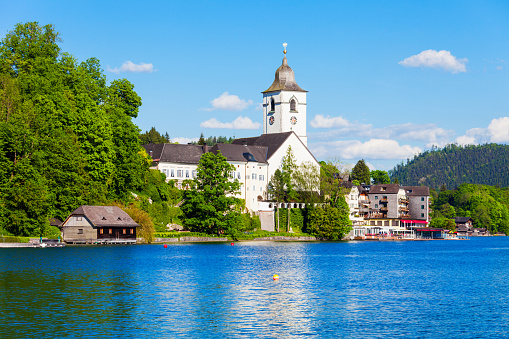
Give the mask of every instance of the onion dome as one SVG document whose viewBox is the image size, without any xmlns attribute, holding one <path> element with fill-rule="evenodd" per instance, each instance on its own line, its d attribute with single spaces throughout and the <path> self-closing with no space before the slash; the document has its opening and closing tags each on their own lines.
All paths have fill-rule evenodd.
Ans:
<svg viewBox="0 0 509 339">
<path fill-rule="evenodd" d="M 265 93 L 285 90 L 288 91 L 294 91 L 307 92 L 298 86 L 298 85 L 295 81 L 295 77 L 294 72 L 288 65 L 286 55 L 286 49 L 284 51 L 285 55 L 283 59 L 282 64 L 276 71 L 275 75 L 275 79 L 271 86 L 266 90 L 261 93 Z"/>
</svg>

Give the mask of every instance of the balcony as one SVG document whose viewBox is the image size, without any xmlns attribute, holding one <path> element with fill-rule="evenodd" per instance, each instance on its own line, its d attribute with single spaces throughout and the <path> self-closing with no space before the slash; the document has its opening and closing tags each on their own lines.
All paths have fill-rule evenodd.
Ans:
<svg viewBox="0 0 509 339">
<path fill-rule="evenodd" d="M 409 202 L 408 198 L 401 198 L 398 200 L 399 204 L 409 204 Z"/>
<path fill-rule="evenodd" d="M 400 214 L 399 217 L 401 219 L 409 219 L 412 217 L 408 214 Z"/>
<path fill-rule="evenodd" d="M 381 206 L 380 209 L 382 211 L 388 211 L 388 207 L 386 206 Z"/>
<path fill-rule="evenodd" d="M 372 213 L 370 216 L 371 219 L 380 219 L 387 218 L 386 214 L 382 213 Z"/>
<path fill-rule="evenodd" d="M 403 212 L 408 212 L 409 210 L 409 208 L 405 206 L 400 206 L 399 209 L 400 212 L 405 211 Z"/>
<path fill-rule="evenodd" d="M 380 199 L 380 202 L 383 203 L 387 203 L 388 202 L 388 198 L 386 197 L 384 197 Z"/>
</svg>

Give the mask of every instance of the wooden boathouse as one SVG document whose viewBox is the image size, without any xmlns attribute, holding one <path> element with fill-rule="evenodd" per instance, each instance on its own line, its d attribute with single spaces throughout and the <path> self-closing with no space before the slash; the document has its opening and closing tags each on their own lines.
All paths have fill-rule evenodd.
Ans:
<svg viewBox="0 0 509 339">
<path fill-rule="evenodd" d="M 88 206 L 84 205 L 79 207 L 68 216 L 61 226 L 62 238 L 65 243 L 78 244 L 136 244 L 136 229 L 140 226 L 125 212 L 117 206 Z"/>
</svg>

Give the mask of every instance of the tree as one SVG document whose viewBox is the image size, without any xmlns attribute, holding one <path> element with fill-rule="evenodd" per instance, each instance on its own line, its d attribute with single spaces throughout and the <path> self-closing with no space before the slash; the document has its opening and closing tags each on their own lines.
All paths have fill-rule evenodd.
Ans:
<svg viewBox="0 0 509 339">
<path fill-rule="evenodd" d="M 270 198 L 276 201 L 276 217 L 277 223 L 276 222 L 277 233 L 280 229 L 279 224 L 279 203 L 285 200 L 285 184 L 284 179 L 282 173 L 280 169 L 276 169 L 275 173 L 271 178 L 268 184 L 268 193 Z"/>
<path fill-rule="evenodd" d="M 197 168 L 197 177 L 190 181 L 190 189 L 184 192 L 184 202 L 181 208 L 184 215 L 184 226 L 191 231 L 202 232 L 210 234 L 220 234 L 225 233 L 234 236 L 237 234 L 237 227 L 240 223 L 241 200 L 233 196 L 239 193 L 240 188 L 240 184 L 237 179 L 230 180 L 229 172 L 234 171 L 234 166 L 228 163 L 225 157 L 218 150 L 217 154 L 211 153 L 206 153 L 202 155 Z"/>
<path fill-rule="evenodd" d="M 204 137 L 203 132 L 202 134 L 201 132 L 200 137 L 198 141 L 198 145 L 204 145 L 206 143 Z"/>
<path fill-rule="evenodd" d="M 341 199 L 346 193 L 346 188 L 342 187 L 340 183 L 344 180 L 342 179 L 347 177 L 348 171 L 343 163 L 337 158 L 331 159 L 326 162 L 322 161 L 320 164 L 320 187 L 322 195 L 325 197 L 325 201 L 329 203 L 334 207 L 336 207 Z"/>
<path fill-rule="evenodd" d="M 352 170 L 350 179 L 353 180 L 357 180 L 361 183 L 368 184 L 371 182 L 370 177 L 370 171 L 363 158 L 356 163 L 356 164 Z"/>
<path fill-rule="evenodd" d="M 304 202 L 309 204 L 318 202 L 319 195 L 320 191 L 320 168 L 313 163 L 308 161 L 301 164 L 294 173 L 295 186 L 299 194 L 300 201 Z"/>
<path fill-rule="evenodd" d="M 390 184 L 390 178 L 387 171 L 379 170 L 374 170 L 369 172 L 372 180 L 372 184 Z"/>
<path fill-rule="evenodd" d="M 285 186 L 286 192 L 286 198 L 288 202 L 296 200 L 298 195 L 295 189 L 294 173 L 297 169 L 296 160 L 290 145 L 288 148 L 286 154 L 282 161 L 282 175 Z"/>
<path fill-rule="evenodd" d="M 327 205 L 324 207 L 313 208 L 308 211 L 308 220 L 307 229 L 309 233 L 318 237 L 333 240 L 341 240 L 351 229 L 351 221 L 349 218 L 348 206 L 345 207 L 346 203 L 343 197 L 344 204 L 340 203 L 340 207 L 338 208 Z"/>
<path fill-rule="evenodd" d="M 155 128 L 156 127 L 151 127 L 150 131 L 146 131 L 143 133 L 139 135 L 140 142 L 142 145 L 149 144 L 153 144 L 170 143 L 170 141 L 168 133 L 166 131 L 165 135 L 160 134 Z"/>
</svg>

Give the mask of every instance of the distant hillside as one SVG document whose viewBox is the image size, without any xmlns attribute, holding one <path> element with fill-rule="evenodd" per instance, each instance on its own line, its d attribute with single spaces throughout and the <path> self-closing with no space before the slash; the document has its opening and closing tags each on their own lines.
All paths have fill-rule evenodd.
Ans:
<svg viewBox="0 0 509 339">
<path fill-rule="evenodd" d="M 459 146 L 452 144 L 441 149 L 435 148 L 418 155 L 404 165 L 403 163 L 398 165 L 392 170 L 388 171 L 392 181 L 397 178 L 400 183 L 404 185 L 423 185 L 435 188 L 439 188 L 445 184 L 447 188 L 451 189 L 455 188 L 464 183 L 483 184 L 504 187 L 509 187 L 509 145 L 492 144 L 488 144 L 476 146 L 471 145 L 467 146 Z"/>
</svg>

